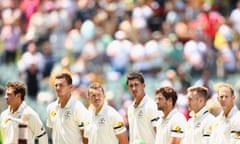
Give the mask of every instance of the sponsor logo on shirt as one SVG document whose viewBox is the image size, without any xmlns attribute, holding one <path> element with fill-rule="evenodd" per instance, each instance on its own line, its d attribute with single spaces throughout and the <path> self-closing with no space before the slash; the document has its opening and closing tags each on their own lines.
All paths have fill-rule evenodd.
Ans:
<svg viewBox="0 0 240 144">
<path fill-rule="evenodd" d="M 183 133 L 182 128 L 181 127 L 177 125 L 178 126 L 174 126 L 176 127 L 170 131 L 172 132 L 179 133 Z"/>
<path fill-rule="evenodd" d="M 54 111 L 52 111 L 51 114 L 52 117 L 55 117 L 56 116 L 56 112 Z"/>
<path fill-rule="evenodd" d="M 7 124 L 10 119 L 11 118 L 5 118 L 3 122 L 5 124 Z"/>
</svg>

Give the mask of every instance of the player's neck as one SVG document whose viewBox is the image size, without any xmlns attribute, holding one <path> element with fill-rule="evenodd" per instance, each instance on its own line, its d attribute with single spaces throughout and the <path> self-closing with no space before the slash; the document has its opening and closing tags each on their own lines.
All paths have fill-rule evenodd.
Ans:
<svg viewBox="0 0 240 144">
<path fill-rule="evenodd" d="M 70 95 L 65 97 L 59 98 L 58 103 L 62 109 L 63 108 L 64 108 L 69 100 L 71 96 Z"/>
<path fill-rule="evenodd" d="M 141 102 L 145 95 L 142 96 L 137 98 L 135 98 L 134 105 L 135 108 L 138 107 L 138 106 Z"/>
<path fill-rule="evenodd" d="M 228 117 L 229 114 L 233 107 L 234 106 L 227 108 L 226 107 L 223 111 L 223 115 L 226 117 Z"/>
<path fill-rule="evenodd" d="M 164 115 L 164 119 L 165 117 L 166 119 L 169 114 L 173 109 L 172 107 L 170 108 L 169 106 L 167 109 L 163 110 Z"/>
<path fill-rule="evenodd" d="M 20 104 L 10 105 L 10 111 L 11 113 L 15 113 L 18 109 L 21 104 L 22 103 L 18 103 Z"/>
</svg>

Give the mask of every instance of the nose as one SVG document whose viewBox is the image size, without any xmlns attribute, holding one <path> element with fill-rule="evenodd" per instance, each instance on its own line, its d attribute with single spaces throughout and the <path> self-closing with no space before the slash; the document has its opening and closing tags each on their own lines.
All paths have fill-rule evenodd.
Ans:
<svg viewBox="0 0 240 144">
<path fill-rule="evenodd" d="M 6 99 L 9 97 L 6 95 L 3 97 Z"/>
<path fill-rule="evenodd" d="M 95 97 L 95 100 L 98 100 L 100 98 L 97 94 Z"/>
<path fill-rule="evenodd" d="M 57 89 L 55 90 L 59 90 L 60 88 L 60 86 L 58 84 L 55 88 Z"/>
<path fill-rule="evenodd" d="M 226 97 L 224 96 L 220 99 L 223 101 L 227 100 L 226 99 Z"/>
</svg>

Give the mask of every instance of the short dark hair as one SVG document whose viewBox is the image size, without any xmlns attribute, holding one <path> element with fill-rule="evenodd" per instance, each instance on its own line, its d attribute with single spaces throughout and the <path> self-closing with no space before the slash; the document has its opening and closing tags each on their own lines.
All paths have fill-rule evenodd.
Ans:
<svg viewBox="0 0 240 144">
<path fill-rule="evenodd" d="M 6 88 L 13 88 L 14 90 L 14 94 L 16 94 L 20 93 L 21 95 L 21 99 L 23 102 L 26 92 L 26 85 L 24 83 L 16 81 L 17 82 L 8 82 L 6 86 Z"/>
<path fill-rule="evenodd" d="M 192 86 L 188 88 L 187 91 L 190 92 L 194 92 L 195 91 L 196 92 L 198 96 L 203 97 L 205 101 L 207 101 L 209 97 L 208 96 L 208 88 L 207 88 L 203 86 Z"/>
<path fill-rule="evenodd" d="M 65 79 L 66 80 L 68 84 L 72 84 L 72 78 L 70 74 L 66 73 L 61 73 L 55 76 L 57 77 L 54 78 L 59 79 Z"/>
<path fill-rule="evenodd" d="M 155 93 L 156 95 L 160 93 L 168 100 L 170 98 L 172 98 L 172 102 L 173 106 L 175 106 L 177 99 L 178 95 L 177 97 L 177 93 L 175 89 L 171 87 L 167 86 L 163 86 L 165 87 L 160 87 L 156 89 Z"/>
<path fill-rule="evenodd" d="M 128 86 L 128 81 L 131 80 L 137 79 L 138 80 L 142 83 L 146 82 L 144 81 L 144 77 L 142 73 L 140 72 L 132 72 L 128 74 L 127 77 L 127 82 L 126 82 Z"/>
</svg>

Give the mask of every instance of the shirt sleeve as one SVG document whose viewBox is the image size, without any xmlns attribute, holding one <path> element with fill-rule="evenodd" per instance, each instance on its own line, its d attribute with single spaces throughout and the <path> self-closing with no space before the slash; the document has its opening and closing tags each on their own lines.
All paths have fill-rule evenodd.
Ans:
<svg viewBox="0 0 240 144">
<path fill-rule="evenodd" d="M 240 117 L 240 112 L 238 111 L 234 116 L 233 120 L 232 121 L 232 127 L 230 132 L 231 136 L 231 143 L 238 144 L 240 143 L 240 121 L 239 123 Z"/>
<path fill-rule="evenodd" d="M 52 110 L 51 112 L 49 105 L 47 108 L 47 117 L 46 126 L 50 128 L 54 127 L 53 126 L 51 119 L 51 117 L 56 115 L 56 112 Z"/>
<path fill-rule="evenodd" d="M 125 128 L 124 122 L 122 117 L 118 112 L 114 110 L 113 113 L 112 117 L 111 120 L 112 118 L 113 129 L 116 135 L 124 132 L 125 130 L 126 132 L 126 126 Z"/>
<path fill-rule="evenodd" d="M 212 133 L 212 130 L 214 126 L 215 121 L 215 117 L 209 114 L 205 121 L 204 120 L 205 124 L 204 123 L 202 133 L 201 137 L 202 137 L 204 142 L 206 143 L 210 143 L 208 142 Z"/>
<path fill-rule="evenodd" d="M 155 102 L 153 101 L 152 101 L 148 103 L 146 111 L 147 111 L 147 116 L 152 125 L 152 127 L 157 127 L 157 124 L 160 117 L 160 113 L 157 109 L 157 106 Z"/>
<path fill-rule="evenodd" d="M 76 106 L 74 110 L 74 118 L 76 122 L 78 125 L 79 129 L 83 130 L 85 125 L 86 125 L 87 122 L 89 118 L 88 117 L 89 115 L 87 110 L 81 102 L 77 102 Z"/>
<path fill-rule="evenodd" d="M 172 122 L 170 132 L 171 137 L 178 137 L 180 138 L 184 136 L 185 129 L 187 124 L 187 122 L 184 116 L 179 114 L 177 114 L 172 120 Z"/>
<path fill-rule="evenodd" d="M 28 121 L 28 125 L 29 127 L 32 131 L 34 135 L 37 139 L 43 137 L 41 136 L 47 135 L 46 130 L 39 116 L 35 111 L 31 110 L 27 110 L 27 112 L 25 113 L 23 113 L 23 115 L 27 115 Z"/>
</svg>

